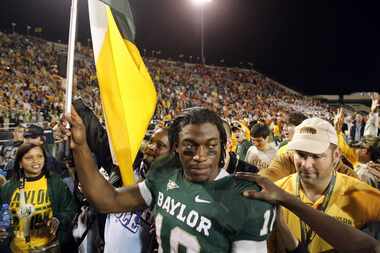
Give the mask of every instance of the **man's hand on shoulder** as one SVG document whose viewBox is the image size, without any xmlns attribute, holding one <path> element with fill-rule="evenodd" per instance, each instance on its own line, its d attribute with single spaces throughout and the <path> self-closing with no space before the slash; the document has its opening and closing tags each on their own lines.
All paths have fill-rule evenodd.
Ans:
<svg viewBox="0 0 380 253">
<path fill-rule="evenodd" d="M 276 204 L 280 204 L 284 202 L 287 198 L 289 194 L 277 186 L 271 181 L 267 178 L 252 173 L 238 172 L 236 175 L 237 178 L 253 182 L 255 182 L 263 189 L 259 192 L 253 191 L 254 190 L 249 190 L 245 191 L 242 193 L 244 197 L 252 199 L 257 199 L 264 200 L 268 202 Z"/>
</svg>

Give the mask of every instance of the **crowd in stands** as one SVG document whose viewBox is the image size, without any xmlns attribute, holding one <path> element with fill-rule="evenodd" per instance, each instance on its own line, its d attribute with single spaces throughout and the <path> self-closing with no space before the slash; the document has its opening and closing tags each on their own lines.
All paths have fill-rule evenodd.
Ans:
<svg viewBox="0 0 380 253">
<path fill-rule="evenodd" d="M 213 109 L 228 119 L 253 121 L 258 119 L 271 120 L 278 117 L 282 118 L 288 111 L 300 111 L 308 115 L 316 115 L 326 118 L 332 119 L 331 110 L 326 103 L 289 92 L 278 85 L 272 80 L 253 70 L 210 66 L 169 61 L 156 58 L 147 58 L 145 60 L 159 94 L 159 101 L 155 118 L 159 120 L 171 119 L 178 112 L 190 106 L 205 106 Z M 0 118 L 0 123 L 19 123 L 40 122 L 56 120 L 63 111 L 64 89 L 62 78 L 58 74 L 58 59 L 62 51 L 62 46 L 33 37 L 26 37 L 22 35 L 0 33 L 1 77 L 2 86 L 0 100 L 1 113 Z M 94 63 L 91 52 L 87 47 L 79 46 L 75 65 L 78 93 L 93 110 L 101 118 L 101 105 L 97 86 Z"/>
<path fill-rule="evenodd" d="M 281 119 L 288 112 L 293 110 L 300 111 L 308 115 L 316 115 L 331 119 L 331 111 L 326 103 L 289 92 L 277 84 L 272 80 L 253 70 L 197 65 L 178 62 L 170 62 L 158 59 L 149 58 L 145 61 L 155 81 L 159 94 L 159 100 L 158 113 L 157 117 L 170 118 L 180 111 L 190 106 L 204 106 L 220 113 L 224 118 L 229 119 L 252 121 L 258 119 L 271 121 L 276 118 Z"/>
<path fill-rule="evenodd" d="M 0 81 L 2 85 L 0 93 L 0 124 L 36 123 L 53 122 L 57 120 L 63 111 L 65 89 L 62 77 L 58 75 L 58 59 L 61 52 L 61 48 L 54 44 L 35 37 L 27 37 L 17 34 L 10 34 L 0 33 Z M 95 109 L 99 110 L 99 96 L 94 88 L 94 77 L 95 69 L 94 64 L 83 55 L 76 60 L 76 74 L 77 86 L 81 89 L 81 93 Z"/>
<path fill-rule="evenodd" d="M 337 138 L 337 144 L 343 157 L 338 171 L 361 180 L 374 189 L 380 187 L 380 149 L 378 109 L 379 105 L 379 97 L 375 94 L 372 98 L 372 106 L 369 114 L 338 111 L 323 101 L 305 96 L 289 90 L 262 74 L 252 69 L 229 68 L 172 61 L 157 58 L 145 57 L 144 59 L 158 92 L 158 100 L 152 128 L 167 133 L 165 129 L 180 112 L 187 108 L 197 106 L 209 108 L 225 120 L 229 131 L 228 152 L 233 159 L 240 160 L 249 168 L 256 167 L 256 172 L 275 181 L 289 175 L 293 165 L 288 166 L 289 171 L 278 172 L 281 163 L 293 155 L 287 146 L 293 137 L 296 127 L 308 118 L 318 117 L 334 125 Z M 59 58 L 65 50 L 64 46 L 38 38 L 15 34 L 0 33 L 0 179 L 2 184 L 10 180 L 17 152 L 24 149 L 20 159 L 31 150 L 42 153 L 47 167 L 58 175 L 75 196 L 77 203 L 68 194 L 59 180 L 57 184 L 70 207 L 70 218 L 76 221 L 74 228 L 77 241 L 85 240 L 87 246 L 81 245 L 81 252 L 99 252 L 103 249 L 104 229 L 108 238 L 112 233 L 109 226 L 122 216 L 130 222 L 142 223 L 135 214 L 116 214 L 105 217 L 98 214 L 90 205 L 79 189 L 70 160 L 65 154 L 64 139 L 59 124 L 63 112 L 65 92 L 64 80 L 60 73 Z M 99 121 L 100 126 L 104 123 L 92 52 L 88 47 L 78 46 L 75 64 L 75 99 L 81 99 Z M 157 158 L 152 147 L 145 143 L 135 165 L 138 177 L 143 179 L 152 161 L 146 166 L 148 156 Z M 120 185 L 120 178 L 116 169 L 104 168 L 105 177 L 116 185 Z M 374 236 L 378 236 L 380 231 L 378 226 L 369 232 Z M 30 145 L 29 139 L 40 139 L 40 143 Z M 88 233 L 87 227 L 91 227 L 88 238 L 81 238 L 83 232 Z M 26 245 L 14 243 L 12 247 L 26 247 Z M 35 147 L 43 145 L 45 151 Z M 108 252 L 112 252 L 112 247 L 108 246 Z M 134 243 L 141 243 L 135 237 Z M 167 135 L 164 144 L 168 145 Z M 151 231 L 149 225 L 145 230 Z M 166 146 L 165 153 L 170 151 Z M 60 206 L 60 214 L 64 207 Z"/>
</svg>

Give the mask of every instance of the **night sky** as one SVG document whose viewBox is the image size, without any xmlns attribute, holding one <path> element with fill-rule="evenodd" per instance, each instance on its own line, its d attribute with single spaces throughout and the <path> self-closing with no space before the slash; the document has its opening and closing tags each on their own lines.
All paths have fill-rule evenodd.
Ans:
<svg viewBox="0 0 380 253">
<path fill-rule="evenodd" d="M 380 21 L 376 1 L 309 1 L 287 0 L 214 0 L 205 7 L 205 50 L 207 63 L 219 65 L 249 67 L 251 62 L 256 70 L 285 85 L 307 94 L 346 94 L 356 91 L 379 91 L 380 77 Z M 136 16 L 137 36 L 136 42 L 142 53 L 144 48 L 151 55 L 152 50 L 160 50 L 163 58 L 179 59 L 179 54 L 185 54 L 188 61 L 191 54 L 193 63 L 200 55 L 200 11 L 188 0 L 132 0 Z M 67 41 L 68 36 L 69 16 L 71 0 L 2 0 L 2 6 L 0 10 L 0 29 L 11 31 L 11 21 L 16 23 L 16 30 L 21 33 L 26 33 L 26 25 L 45 28 L 42 35 L 46 39 Z M 87 0 L 79 0 L 80 4 L 78 39 L 85 43 L 90 37 L 88 19 Z"/>
</svg>

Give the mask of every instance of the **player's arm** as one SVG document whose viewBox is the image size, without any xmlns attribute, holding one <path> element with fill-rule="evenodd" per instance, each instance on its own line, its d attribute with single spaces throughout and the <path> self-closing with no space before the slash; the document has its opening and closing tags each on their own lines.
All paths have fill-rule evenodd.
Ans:
<svg viewBox="0 0 380 253">
<path fill-rule="evenodd" d="M 248 173 L 238 173 L 237 177 L 244 180 L 253 181 L 260 185 L 262 188 L 262 192 L 250 191 L 246 191 L 242 194 L 248 198 L 264 200 L 282 205 L 291 211 L 299 217 L 306 223 L 322 238 L 339 251 L 346 252 L 380 252 L 380 243 L 368 235 L 350 226 L 344 224 L 331 217 L 304 204 L 295 197 L 282 190 L 269 180 L 254 174 Z"/>
<path fill-rule="evenodd" d="M 279 209 L 277 215 L 275 231 L 276 231 L 276 236 L 278 241 L 283 247 L 288 252 L 292 253 L 303 252 L 299 250 L 300 246 L 301 246 L 298 240 L 294 235 L 287 224 L 286 223 L 282 213 L 282 208 L 277 208 Z"/>
<path fill-rule="evenodd" d="M 72 109 L 72 113 L 65 118 L 71 123 L 71 132 L 66 131 L 71 137 L 71 148 L 72 148 L 76 171 L 83 191 L 87 197 L 95 206 L 100 212 L 122 212 L 131 211 L 146 204 L 137 185 L 116 189 L 108 182 L 104 178 L 98 171 L 97 166 L 93 158 L 90 150 L 87 144 L 86 137 L 85 127 L 81 119 L 73 107 Z"/>
</svg>

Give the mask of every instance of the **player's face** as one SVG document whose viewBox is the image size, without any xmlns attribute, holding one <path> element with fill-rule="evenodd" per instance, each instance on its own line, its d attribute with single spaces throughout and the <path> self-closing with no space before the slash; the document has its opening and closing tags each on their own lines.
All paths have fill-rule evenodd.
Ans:
<svg viewBox="0 0 380 253">
<path fill-rule="evenodd" d="M 189 181 L 198 182 L 211 181 L 215 179 L 219 172 L 219 162 L 221 155 L 221 144 L 219 132 L 216 126 L 210 123 L 204 123 L 202 124 L 190 124 L 183 127 L 179 134 L 178 143 L 176 149 L 183 167 L 185 176 Z"/>
<path fill-rule="evenodd" d="M 306 183 L 313 185 L 318 185 L 318 183 L 323 182 L 331 177 L 333 171 L 336 164 L 336 162 L 339 157 L 339 150 L 332 151 L 329 147 L 324 153 L 320 154 L 314 154 L 302 151 L 295 151 L 294 158 L 294 162 L 297 170 L 299 174 L 301 180 Z"/>
<path fill-rule="evenodd" d="M 45 158 L 42 150 L 41 147 L 35 147 L 31 149 L 22 157 L 21 162 L 21 166 L 24 171 L 24 172 L 27 177 L 35 177 L 40 175 L 43 167 L 44 166 Z"/>
<path fill-rule="evenodd" d="M 168 135 L 167 131 L 166 131 L 162 129 L 159 129 L 153 133 L 150 141 L 144 151 L 144 159 L 145 159 L 149 162 L 153 161 L 159 157 L 168 154 L 170 150 L 169 143 Z"/>
</svg>

